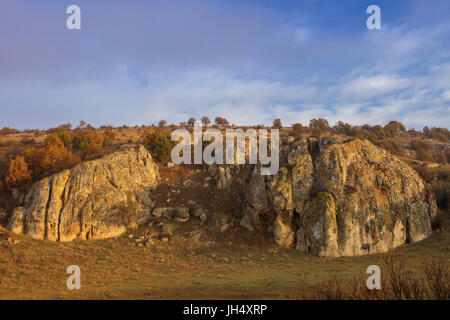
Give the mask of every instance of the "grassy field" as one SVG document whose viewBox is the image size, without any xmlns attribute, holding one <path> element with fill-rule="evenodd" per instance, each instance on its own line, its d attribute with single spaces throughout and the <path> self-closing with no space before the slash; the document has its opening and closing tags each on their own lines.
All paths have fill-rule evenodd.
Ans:
<svg viewBox="0 0 450 320">
<path fill-rule="evenodd" d="M 384 269 L 381 255 L 337 258 L 318 258 L 293 250 L 279 248 L 273 243 L 248 233 L 238 233 L 212 234 L 201 240 L 175 238 L 167 243 L 156 240 L 152 246 L 142 247 L 125 236 L 115 239 L 79 242 L 59 243 L 36 240 L 11 234 L 0 228 L 0 299 L 299 299 L 301 290 L 332 278 L 344 281 L 360 278 L 362 282 L 369 276 L 364 273 L 368 265 L 376 264 L 382 268 L 382 278 Z M 396 251 L 404 261 L 406 269 L 414 273 L 420 269 L 424 261 L 437 258 L 447 264 L 450 260 L 450 233 L 441 230 L 422 242 L 403 246 Z M 81 290 L 69 290 L 66 286 L 66 268 L 70 265 L 78 265 L 81 269 Z"/>
</svg>

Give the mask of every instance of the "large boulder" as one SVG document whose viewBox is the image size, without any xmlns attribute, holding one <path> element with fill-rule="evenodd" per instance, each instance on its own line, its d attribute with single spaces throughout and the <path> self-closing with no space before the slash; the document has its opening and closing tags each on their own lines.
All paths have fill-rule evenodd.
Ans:
<svg viewBox="0 0 450 320">
<path fill-rule="evenodd" d="M 100 159 L 82 163 L 73 168 L 48 177 L 34 184 L 24 200 L 24 205 L 15 209 L 12 213 L 8 227 L 12 232 L 27 234 L 34 238 L 63 241 L 68 241 L 76 239 L 98 239 L 112 237 L 124 233 L 131 222 L 129 217 L 136 217 L 143 212 L 151 210 L 153 204 L 149 197 L 149 192 L 157 185 L 158 169 L 148 151 L 143 147 L 126 146 L 115 152 Z"/>
<path fill-rule="evenodd" d="M 287 165 L 271 178 L 264 178 L 255 174 L 251 175 L 247 193 L 247 207 L 241 222 L 248 230 L 256 229 L 256 225 L 260 223 L 259 217 L 275 216 L 272 220 L 275 241 L 284 247 L 292 247 L 320 256 L 334 257 L 359 255 L 371 253 L 380 253 L 403 244 L 422 240 L 431 234 L 431 220 L 436 216 L 436 205 L 435 200 L 427 185 L 415 171 L 396 157 L 366 141 L 357 140 L 339 141 L 329 137 L 318 140 L 296 140 L 290 147 L 286 161 Z"/>
</svg>

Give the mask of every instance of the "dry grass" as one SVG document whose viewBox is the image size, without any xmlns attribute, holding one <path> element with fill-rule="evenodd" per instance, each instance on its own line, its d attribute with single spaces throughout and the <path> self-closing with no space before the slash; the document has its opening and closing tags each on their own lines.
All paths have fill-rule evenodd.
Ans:
<svg viewBox="0 0 450 320">
<path fill-rule="evenodd" d="M 418 272 L 414 272 L 410 271 L 405 268 L 403 258 L 398 255 L 397 251 L 392 251 L 382 255 L 384 275 L 381 280 L 381 289 L 377 289 L 371 290 L 366 287 L 363 277 L 360 275 L 349 282 L 338 281 L 336 276 L 324 281 L 318 285 L 300 288 L 299 299 L 349 300 L 423 300 L 427 299 L 436 300 L 450 300 L 450 272 L 448 260 L 435 258 L 431 260 L 425 260 Z"/>
<path fill-rule="evenodd" d="M 395 251 L 397 255 L 391 260 L 381 255 L 374 255 L 331 259 L 314 257 L 291 249 L 282 249 L 258 234 L 230 230 L 216 237 L 217 233 L 212 232 L 197 240 L 175 236 L 167 243 L 157 240 L 150 247 L 140 247 L 126 236 L 114 239 L 61 243 L 31 239 L 0 230 L 0 299 L 7 299 L 423 299 L 448 299 L 448 262 L 450 258 L 450 235 L 445 232 L 436 233 L 422 242 L 404 246 Z M 382 267 L 382 290 L 365 290 L 366 267 L 373 264 Z M 74 264 L 80 266 L 82 274 L 82 290 L 67 290 L 66 285 L 66 267 Z M 430 261 L 424 264 L 424 256 Z"/>
</svg>

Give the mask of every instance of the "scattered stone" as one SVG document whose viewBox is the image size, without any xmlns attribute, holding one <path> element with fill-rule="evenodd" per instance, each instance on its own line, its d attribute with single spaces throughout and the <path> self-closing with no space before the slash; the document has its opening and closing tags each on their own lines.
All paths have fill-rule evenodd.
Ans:
<svg viewBox="0 0 450 320">
<path fill-rule="evenodd" d="M 172 208 L 168 207 L 159 207 L 161 208 L 156 208 L 152 211 L 151 215 L 156 218 L 158 218 L 162 216 L 169 217 L 172 210 Z"/>
<path fill-rule="evenodd" d="M 167 165 L 168 168 L 170 168 L 174 167 L 174 163 L 172 162 L 168 162 Z"/>
<path fill-rule="evenodd" d="M 176 222 L 178 222 L 183 223 L 188 221 L 190 216 L 189 213 L 189 208 L 185 207 L 178 207 L 174 209 L 174 218 Z"/>
<path fill-rule="evenodd" d="M 190 187 L 193 183 L 194 182 L 190 179 L 188 179 L 184 181 L 183 184 L 184 187 Z"/>
<path fill-rule="evenodd" d="M 161 238 L 171 236 L 173 235 L 173 230 L 171 225 L 167 224 L 163 225 L 162 224 L 161 230 L 161 234 L 160 236 Z"/>
<path fill-rule="evenodd" d="M 201 223 L 203 223 L 207 220 L 207 216 L 206 213 L 202 213 L 200 216 Z"/>
<path fill-rule="evenodd" d="M 2 209 L 0 209 L 0 221 L 5 220 L 6 220 L 7 216 L 7 212 Z"/>
<path fill-rule="evenodd" d="M 200 217 L 204 212 L 203 208 L 199 207 L 197 207 L 192 210 L 192 214 L 196 217 Z"/>
<path fill-rule="evenodd" d="M 187 204 L 189 205 L 187 206 L 194 207 L 196 205 L 196 201 L 192 200 L 189 200 Z"/>
<path fill-rule="evenodd" d="M 188 235 L 189 238 L 193 240 L 199 240 L 201 237 L 202 236 L 202 232 L 201 232 L 197 230 L 198 231 L 191 231 Z"/>
</svg>

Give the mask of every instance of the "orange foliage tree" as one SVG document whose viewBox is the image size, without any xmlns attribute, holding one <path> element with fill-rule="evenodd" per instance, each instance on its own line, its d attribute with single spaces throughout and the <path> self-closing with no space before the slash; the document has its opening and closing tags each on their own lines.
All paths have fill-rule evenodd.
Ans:
<svg viewBox="0 0 450 320">
<path fill-rule="evenodd" d="M 20 188 L 25 185 L 31 182 L 32 178 L 31 171 L 28 167 L 28 165 L 23 156 L 17 156 L 16 158 L 10 161 L 10 164 L 5 180 L 7 187 L 12 188 Z"/>
</svg>

